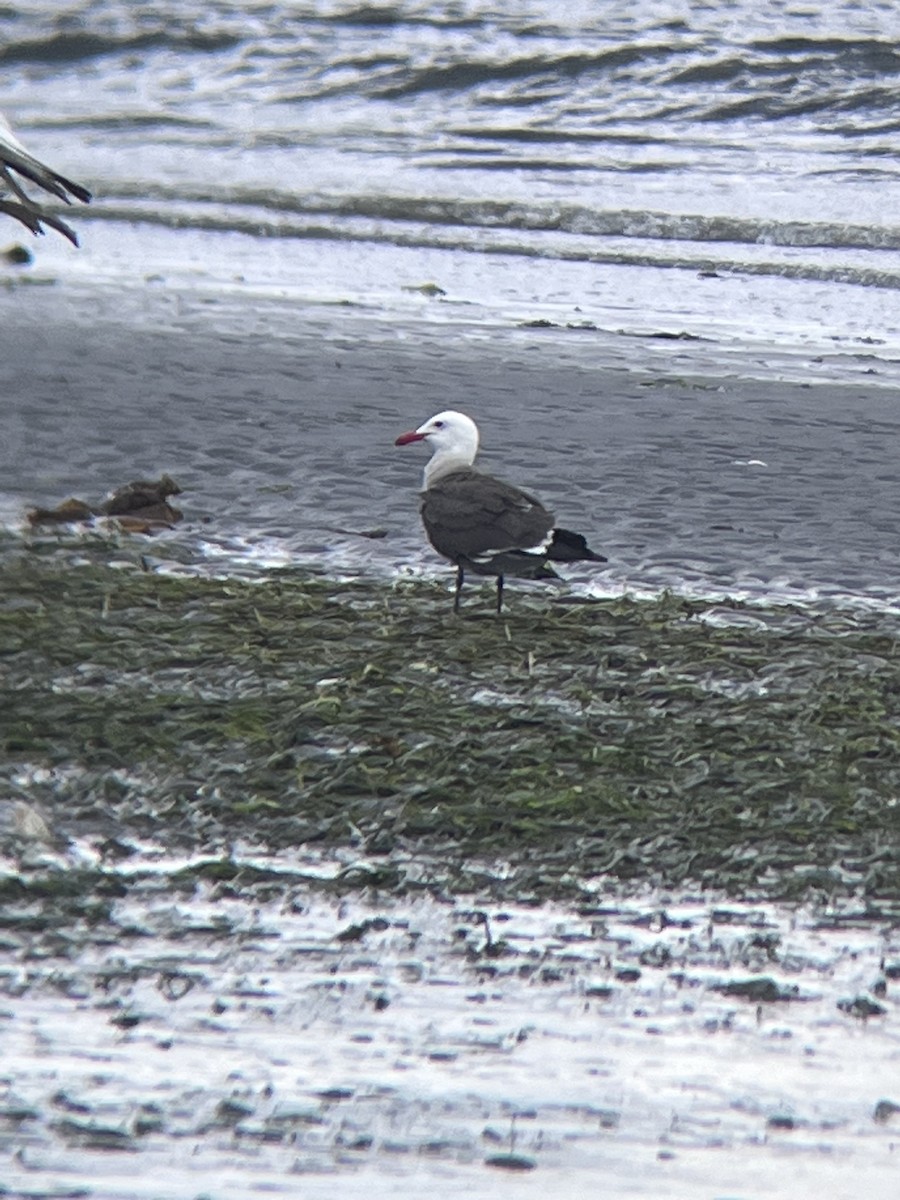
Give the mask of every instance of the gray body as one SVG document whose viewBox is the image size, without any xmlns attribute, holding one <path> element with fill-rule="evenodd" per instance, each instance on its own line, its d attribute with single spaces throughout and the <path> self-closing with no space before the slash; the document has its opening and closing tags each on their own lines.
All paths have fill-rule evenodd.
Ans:
<svg viewBox="0 0 900 1200">
<path fill-rule="evenodd" d="M 443 475 L 422 494 L 421 516 L 429 541 L 437 552 L 455 564 L 465 559 L 473 570 L 473 561 L 486 556 L 490 559 L 507 551 L 539 551 L 548 541 L 554 525 L 554 517 L 532 495 L 470 467 L 459 469 Z M 499 574 L 503 571 L 490 569 L 488 562 L 482 562 L 487 574 Z"/>
</svg>

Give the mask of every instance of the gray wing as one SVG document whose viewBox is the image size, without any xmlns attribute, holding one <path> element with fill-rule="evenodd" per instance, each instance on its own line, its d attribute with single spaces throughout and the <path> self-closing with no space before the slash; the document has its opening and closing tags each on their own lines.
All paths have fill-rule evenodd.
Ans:
<svg viewBox="0 0 900 1200">
<path fill-rule="evenodd" d="M 421 516 L 430 542 L 437 552 L 453 562 L 462 557 L 471 559 L 492 552 L 538 548 L 546 540 L 554 525 L 554 517 L 533 496 L 490 476 L 470 469 L 453 472 L 442 477 L 422 495 Z"/>
</svg>

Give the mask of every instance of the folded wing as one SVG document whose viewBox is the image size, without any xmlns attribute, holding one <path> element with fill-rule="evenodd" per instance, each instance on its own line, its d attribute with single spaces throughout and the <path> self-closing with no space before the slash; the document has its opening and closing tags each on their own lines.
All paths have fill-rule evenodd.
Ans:
<svg viewBox="0 0 900 1200">
<path fill-rule="evenodd" d="M 453 562 L 509 551 L 541 550 L 548 543 L 555 519 L 534 497 L 502 481 L 469 468 L 444 475 L 422 495 L 421 516 L 430 542 L 437 552 Z"/>
</svg>

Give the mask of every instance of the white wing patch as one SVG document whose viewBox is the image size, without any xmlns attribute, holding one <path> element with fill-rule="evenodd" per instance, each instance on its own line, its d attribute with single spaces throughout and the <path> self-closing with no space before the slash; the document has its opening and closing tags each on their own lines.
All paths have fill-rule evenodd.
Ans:
<svg viewBox="0 0 900 1200">
<path fill-rule="evenodd" d="M 537 557 L 542 557 L 553 542 L 554 531 L 552 528 L 541 542 L 529 547 L 517 546 L 508 546 L 488 549 L 476 555 L 470 556 L 473 562 L 486 562 L 495 556 L 515 551 L 519 553 L 533 555 Z"/>
</svg>

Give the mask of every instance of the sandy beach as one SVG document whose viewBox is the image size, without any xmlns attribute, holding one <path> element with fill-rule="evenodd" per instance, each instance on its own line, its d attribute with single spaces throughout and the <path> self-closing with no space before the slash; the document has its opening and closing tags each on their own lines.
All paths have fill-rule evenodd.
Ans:
<svg viewBox="0 0 900 1200">
<path fill-rule="evenodd" d="M 900 778 L 896 449 L 900 432 L 896 119 L 900 24 L 890 5 L 673 7 L 665 0 L 614 6 L 391 3 L 92 5 L 15 0 L 0 7 L 0 108 L 31 153 L 94 196 L 61 212 L 81 244 L 27 235 L 3 214 L 2 238 L 22 237 L 0 272 L 0 1192 L 11 1200 L 239 1200 L 249 1197 L 537 1197 L 667 1200 L 893 1200 L 897 1192 Z M 478 420 L 484 469 L 533 492 L 610 561 L 565 567 L 557 585 L 510 581 L 498 620 L 490 581 L 467 583 L 460 616 L 452 614 L 452 570 L 427 547 L 416 512 L 425 453 L 394 438 L 449 406 Z M 157 527 L 101 509 L 109 491 L 164 475 L 164 496 L 181 511 Z M 73 497 L 90 520 L 55 524 L 25 515 Z"/>
<path fill-rule="evenodd" d="M 466 326 L 246 295 L 174 290 L 163 281 L 89 288 L 72 281 L 63 286 L 15 286 L 3 299 L 6 349 L 0 372 L 7 421 L 2 452 L 3 519 L 14 524 L 28 505 L 55 503 L 72 494 L 94 500 L 119 484 L 169 471 L 183 487 L 187 531 L 238 557 L 247 546 L 263 561 L 307 563 L 338 571 L 444 570 L 421 538 L 416 510 L 422 458 L 393 448 L 395 434 L 445 406 L 471 412 L 483 428 L 483 467 L 534 490 L 568 523 L 588 531 L 611 561 L 599 576 L 575 567 L 567 576 L 581 586 L 679 589 L 783 599 L 826 597 L 894 603 L 900 577 L 895 548 L 896 485 L 893 450 L 900 424 L 893 391 L 859 354 L 854 377 L 801 382 L 777 377 L 785 367 L 748 352 L 710 365 L 703 344 L 560 329 L 527 329 L 503 323 L 476 335 Z M 342 537 L 335 530 L 385 530 L 379 542 Z"/>
<path fill-rule="evenodd" d="M 0 1159 L 13 1196 L 194 1199 L 199 1185 L 219 1200 L 259 1187 L 280 1194 L 405 1195 L 410 1187 L 487 1198 L 500 1186 L 582 1200 L 601 1171 L 614 1196 L 716 1194 L 802 1198 L 893 1195 L 896 944 L 896 559 L 892 526 L 894 393 L 878 376 L 790 382 L 791 371 L 744 353 L 710 364 L 703 344 L 498 323 L 489 333 L 461 324 L 137 281 L 126 287 L 71 281 L 4 292 L 3 569 L 7 801 L 4 841 L 6 1094 L 0 1109 Z M 611 563 L 551 589 L 512 587 L 502 622 L 474 587 L 454 620 L 447 571 L 422 541 L 416 510 L 422 460 L 392 446 L 397 431 L 449 402 L 479 415 L 487 465 L 536 490 L 607 553 Z M 29 529 L 24 510 L 75 495 L 95 502 L 112 486 L 165 471 L 179 481 L 184 521 L 153 538 L 99 528 Z"/>
</svg>

